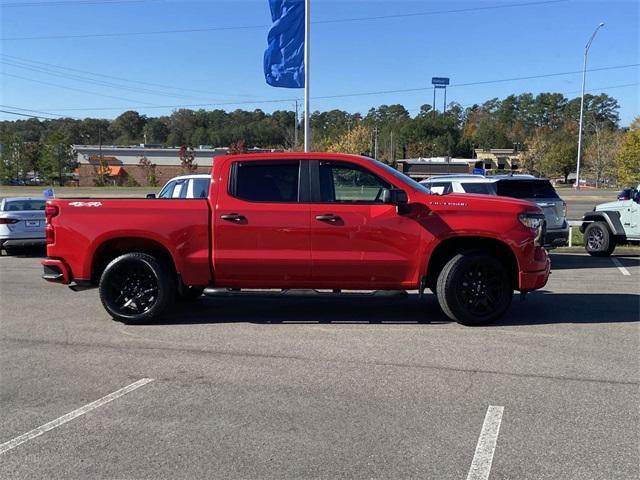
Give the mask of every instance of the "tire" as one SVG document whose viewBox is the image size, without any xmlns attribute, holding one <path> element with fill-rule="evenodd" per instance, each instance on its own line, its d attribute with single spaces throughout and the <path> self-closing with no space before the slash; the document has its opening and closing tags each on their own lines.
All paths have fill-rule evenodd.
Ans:
<svg viewBox="0 0 640 480">
<path fill-rule="evenodd" d="M 183 286 L 182 291 L 177 293 L 177 299 L 180 301 L 191 301 L 195 300 L 203 295 L 204 289 L 203 287 Z"/>
<path fill-rule="evenodd" d="M 593 222 L 587 226 L 584 233 L 585 249 L 590 255 L 597 257 L 603 257 L 610 256 L 616 248 L 615 240 L 606 223 L 602 222 Z"/>
<path fill-rule="evenodd" d="M 176 294 L 175 278 L 168 268 L 151 255 L 136 252 L 121 255 L 110 262 L 102 274 L 99 284 L 99 294 L 101 302 L 106 310 L 114 319 L 132 324 L 151 323 L 174 301 Z"/>
<path fill-rule="evenodd" d="M 436 290 L 438 301 L 444 313 L 451 319 L 461 324 L 469 326 L 476 326 L 490 324 L 502 316 L 510 306 L 513 295 L 513 286 L 506 268 L 494 257 L 478 252 L 468 252 L 458 254 L 448 261 L 438 276 Z"/>
</svg>

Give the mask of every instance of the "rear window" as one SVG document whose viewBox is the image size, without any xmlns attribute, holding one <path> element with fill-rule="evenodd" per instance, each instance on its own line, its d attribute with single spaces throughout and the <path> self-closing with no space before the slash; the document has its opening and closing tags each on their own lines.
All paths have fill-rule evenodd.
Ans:
<svg viewBox="0 0 640 480">
<path fill-rule="evenodd" d="M 244 162 L 236 164 L 236 172 L 235 185 L 232 185 L 232 194 L 241 199 L 260 202 L 298 202 L 299 161 L 286 161 L 273 163 L 262 162 Z"/>
<path fill-rule="evenodd" d="M 483 194 L 494 195 L 495 193 L 492 185 L 488 183 L 469 183 L 461 185 L 466 193 L 479 194 Z"/>
<path fill-rule="evenodd" d="M 502 180 L 497 182 L 497 195 L 523 199 L 546 198 L 558 199 L 559 198 L 555 190 L 548 180 Z"/>
<path fill-rule="evenodd" d="M 4 206 L 4 211 L 30 211 L 45 210 L 45 200 L 16 200 L 14 201 L 6 202 Z"/>
</svg>

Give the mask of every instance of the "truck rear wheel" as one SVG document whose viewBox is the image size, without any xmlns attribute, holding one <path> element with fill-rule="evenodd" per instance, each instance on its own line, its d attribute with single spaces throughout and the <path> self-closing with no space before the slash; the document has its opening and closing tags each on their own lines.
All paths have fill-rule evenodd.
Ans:
<svg viewBox="0 0 640 480">
<path fill-rule="evenodd" d="M 510 306 L 513 294 L 513 286 L 506 269 L 501 263 L 491 256 L 478 252 L 458 253 L 443 268 L 437 280 L 436 290 L 438 301 L 444 313 L 451 319 L 461 324 L 471 326 L 488 324 L 500 318 Z"/>
<path fill-rule="evenodd" d="M 584 235 L 585 249 L 591 256 L 602 257 L 610 256 L 615 249 L 615 241 L 607 225 L 603 222 L 593 222 L 586 227 Z"/>
<path fill-rule="evenodd" d="M 164 311 L 175 298 L 176 294 L 175 282 L 167 268 L 153 256 L 138 252 L 121 255 L 109 263 L 101 276 L 99 284 L 99 293 L 102 304 L 109 314 L 115 319 L 134 324 L 151 322 Z"/>
</svg>

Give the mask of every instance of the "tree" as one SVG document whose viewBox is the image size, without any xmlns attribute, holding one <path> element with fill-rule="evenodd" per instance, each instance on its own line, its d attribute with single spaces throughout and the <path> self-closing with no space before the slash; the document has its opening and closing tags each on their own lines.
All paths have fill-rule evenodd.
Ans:
<svg viewBox="0 0 640 480">
<path fill-rule="evenodd" d="M 640 184 L 640 117 L 636 117 L 631 125 L 629 130 L 624 136 L 621 147 L 617 156 L 617 165 L 618 183 L 623 186 L 635 186 Z"/>
<path fill-rule="evenodd" d="M 145 175 L 146 179 L 147 185 L 151 186 L 156 187 L 158 186 L 158 182 L 156 172 L 156 164 L 152 163 L 144 154 L 139 161 L 139 166 L 143 171 Z"/>
<path fill-rule="evenodd" d="M 65 184 L 65 178 L 70 174 L 77 165 L 73 150 L 66 140 L 64 134 L 60 131 L 55 131 L 46 138 L 42 163 L 42 171 L 52 184 L 56 179 L 61 187 Z"/>
<path fill-rule="evenodd" d="M 544 162 L 549 152 L 551 145 L 547 136 L 541 131 L 537 131 L 536 134 L 526 141 L 526 149 L 522 154 L 522 158 L 521 167 L 524 172 L 538 176 L 542 175 Z"/>
<path fill-rule="evenodd" d="M 584 155 L 585 163 L 588 172 L 594 175 L 596 180 L 596 187 L 600 186 L 603 179 L 616 175 L 616 157 L 620 148 L 621 142 L 621 135 L 617 132 L 606 129 L 596 129 L 595 133 L 591 138 L 585 149 Z"/>
<path fill-rule="evenodd" d="M 181 163 L 181 167 L 184 173 L 192 173 L 196 171 L 198 166 L 195 162 L 196 153 L 193 148 L 185 145 L 182 145 L 179 151 L 179 156 Z"/>
<path fill-rule="evenodd" d="M 551 142 L 548 152 L 545 157 L 543 164 L 543 170 L 546 175 L 563 175 L 565 183 L 568 183 L 568 176 L 576 170 L 577 144 L 571 139 L 559 139 Z"/>
<path fill-rule="evenodd" d="M 146 122 L 146 117 L 141 115 L 135 111 L 126 111 L 112 121 L 111 127 L 117 138 L 117 142 L 120 144 L 129 144 L 139 142 L 142 138 L 143 129 Z"/>
<path fill-rule="evenodd" d="M 361 154 L 368 151 L 370 139 L 369 129 L 364 124 L 360 124 L 345 132 L 332 143 L 328 145 L 326 150 L 329 152 L 337 152 L 357 154 Z"/>
</svg>

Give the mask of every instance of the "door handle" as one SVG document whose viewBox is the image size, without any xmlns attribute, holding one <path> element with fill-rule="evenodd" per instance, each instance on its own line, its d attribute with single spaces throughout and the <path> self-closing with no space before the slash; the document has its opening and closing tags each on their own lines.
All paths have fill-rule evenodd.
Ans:
<svg viewBox="0 0 640 480">
<path fill-rule="evenodd" d="M 335 223 L 341 220 L 341 217 L 337 215 L 331 214 L 326 214 L 322 215 L 317 215 L 315 218 L 320 221 L 329 222 Z"/>
<path fill-rule="evenodd" d="M 230 213 L 232 214 L 227 214 L 221 215 L 221 217 L 220 218 L 224 220 L 229 221 L 236 223 L 240 223 L 246 221 L 246 217 L 242 215 L 235 213 Z"/>
</svg>

